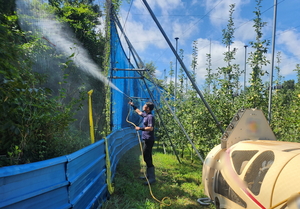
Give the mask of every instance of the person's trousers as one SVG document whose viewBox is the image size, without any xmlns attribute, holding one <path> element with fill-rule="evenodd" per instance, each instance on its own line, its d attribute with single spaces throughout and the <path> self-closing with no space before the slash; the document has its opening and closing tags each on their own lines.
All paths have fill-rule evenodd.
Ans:
<svg viewBox="0 0 300 209">
<path fill-rule="evenodd" d="M 143 157 L 146 164 L 148 168 L 155 166 L 153 165 L 152 154 L 152 149 L 154 144 L 154 140 L 144 140 L 143 153 Z"/>
</svg>

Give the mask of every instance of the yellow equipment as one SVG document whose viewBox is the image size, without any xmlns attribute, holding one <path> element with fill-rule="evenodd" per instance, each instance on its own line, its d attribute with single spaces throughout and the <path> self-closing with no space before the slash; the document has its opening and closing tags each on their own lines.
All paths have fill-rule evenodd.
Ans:
<svg viewBox="0 0 300 209">
<path fill-rule="evenodd" d="M 245 208 L 252 209 L 269 209 L 273 208 L 280 209 L 300 209 L 300 143 L 277 141 L 275 136 L 261 110 L 253 109 L 247 109 L 245 110 L 240 110 L 232 120 L 221 139 L 221 144 L 212 149 L 204 161 L 202 177 L 205 193 L 215 204 L 217 209 L 241 209 Z"/>
</svg>

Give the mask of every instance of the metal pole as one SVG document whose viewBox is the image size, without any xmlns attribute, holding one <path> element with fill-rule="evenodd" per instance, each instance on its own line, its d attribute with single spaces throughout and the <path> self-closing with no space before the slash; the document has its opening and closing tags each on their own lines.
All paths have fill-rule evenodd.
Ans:
<svg viewBox="0 0 300 209">
<path fill-rule="evenodd" d="M 244 72 L 244 93 L 245 95 L 246 87 L 246 68 L 247 54 L 247 49 L 248 45 L 244 45 L 245 49 L 245 57 Z"/>
<path fill-rule="evenodd" d="M 271 115 L 272 97 L 272 93 L 273 77 L 274 61 L 275 49 L 275 45 L 276 27 L 277 9 L 277 0 L 274 0 L 274 10 L 273 23 L 273 27 L 272 44 L 272 52 L 271 69 L 270 76 L 269 93 L 269 97 L 268 114 L 268 121 L 270 125 L 271 123 Z"/>
<path fill-rule="evenodd" d="M 175 68 L 175 80 L 174 95 L 174 104 L 176 102 L 176 98 L 177 84 L 177 59 L 176 57 Z M 177 37 L 175 38 L 176 42 L 176 53 L 178 53 L 178 39 L 180 38 Z M 174 109 L 175 114 L 176 112 L 174 107 Z"/>
<path fill-rule="evenodd" d="M 142 0 L 147 8 L 150 14 L 157 25 L 161 32 L 177 59 L 181 65 L 187 76 L 191 82 L 194 88 L 200 97 L 206 107 L 213 118 L 217 126 L 220 130 L 223 134 L 224 132 L 224 130 L 221 125 L 212 111 L 210 107 L 204 98 L 201 92 L 196 84 L 193 79 L 183 62 L 175 50 L 169 39 L 158 21 L 153 12 L 148 4 L 146 0 Z"/>
<path fill-rule="evenodd" d="M 210 73 L 211 71 L 210 72 L 211 66 L 211 39 L 210 37 L 210 41 L 209 54 L 210 57 L 209 58 L 208 69 Z M 211 85 L 209 81 L 208 86 L 208 92 L 209 94 L 211 90 L 211 86 L 209 85 Z"/>
</svg>

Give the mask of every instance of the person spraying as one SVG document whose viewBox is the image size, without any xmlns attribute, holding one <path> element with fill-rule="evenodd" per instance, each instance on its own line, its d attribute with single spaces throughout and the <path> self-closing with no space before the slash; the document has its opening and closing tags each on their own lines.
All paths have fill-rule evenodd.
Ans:
<svg viewBox="0 0 300 209">
<path fill-rule="evenodd" d="M 154 104 L 151 102 L 146 102 L 144 106 L 143 107 L 143 111 L 139 110 L 133 103 L 134 102 L 130 102 L 128 103 L 132 106 L 136 113 L 143 117 L 143 127 L 140 127 L 136 126 L 135 128 L 137 131 L 140 130 L 142 131 L 142 140 L 144 141 L 143 148 L 143 158 L 146 164 L 147 168 L 146 174 L 149 182 L 150 184 L 154 183 L 156 181 L 155 176 L 155 168 L 153 164 L 152 154 L 152 150 L 154 143 L 154 131 L 155 119 L 151 112 L 154 108 Z M 148 182 L 145 182 L 147 186 Z"/>
</svg>

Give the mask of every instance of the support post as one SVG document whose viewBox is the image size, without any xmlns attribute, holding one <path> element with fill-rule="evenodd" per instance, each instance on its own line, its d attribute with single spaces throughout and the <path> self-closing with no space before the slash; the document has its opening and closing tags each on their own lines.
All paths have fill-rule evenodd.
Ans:
<svg viewBox="0 0 300 209">
<path fill-rule="evenodd" d="M 274 63 L 275 47 L 275 43 L 276 31 L 276 27 L 277 9 L 277 0 L 274 0 L 274 10 L 273 23 L 273 27 L 272 44 L 272 57 L 271 64 L 270 77 L 269 92 L 269 96 L 268 113 L 268 121 L 270 125 L 271 123 L 271 114 L 272 98 L 272 94 L 273 76 Z"/>
<path fill-rule="evenodd" d="M 248 45 L 244 45 L 245 49 L 245 56 L 244 71 L 244 93 L 245 95 L 246 87 L 246 69 L 247 55 L 247 49 Z"/>
<path fill-rule="evenodd" d="M 175 68 L 175 80 L 174 95 L 174 112 L 176 115 L 176 107 L 175 109 L 176 101 L 177 86 L 177 59 L 176 57 Z M 177 37 L 175 38 L 176 42 L 176 51 L 178 54 L 178 40 L 179 38 Z"/>
</svg>

